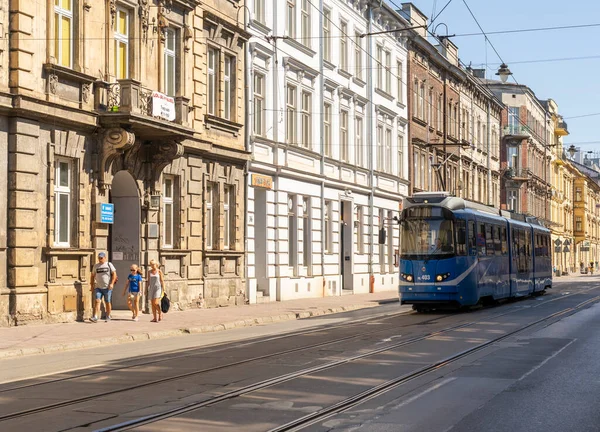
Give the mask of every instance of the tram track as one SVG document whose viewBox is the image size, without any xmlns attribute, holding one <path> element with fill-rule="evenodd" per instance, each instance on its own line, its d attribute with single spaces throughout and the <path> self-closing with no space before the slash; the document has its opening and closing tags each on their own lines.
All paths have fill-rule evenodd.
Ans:
<svg viewBox="0 0 600 432">
<path fill-rule="evenodd" d="M 379 396 L 415 379 L 456 362 L 468 356 L 476 353 L 545 322 L 559 318 L 569 316 L 590 305 L 600 301 L 600 296 L 596 296 L 571 307 L 566 308 L 536 320 L 517 329 L 422 367 L 414 371 L 392 379 L 319 410 L 277 427 L 270 429 L 269 432 L 287 432 L 298 431 L 327 419 L 350 409 L 362 403 Z M 95 432 L 111 432 L 124 431 L 176 417 L 209 406 L 213 406 L 222 402 L 242 396 L 279 384 L 372 356 L 383 352 L 392 350 L 445 332 L 436 332 L 426 337 L 420 337 L 397 343 L 361 354 L 265 380 L 200 402 L 191 403 L 184 406 L 145 416 L 96 430 Z M 466 327 L 465 324 L 457 327 Z"/>
<path fill-rule="evenodd" d="M 394 325 L 372 331 L 355 334 L 344 337 L 267 354 L 225 364 L 145 382 L 104 392 L 99 392 L 83 397 L 75 398 L 7 414 L 0 416 L 0 422 L 37 414 L 94 400 L 100 398 L 156 385 L 167 382 L 243 365 L 262 360 L 342 343 L 354 339 L 371 336 L 398 328 L 398 325 Z M 500 313 L 461 323 L 385 346 L 358 357 L 350 357 L 334 364 L 317 366 L 315 367 L 325 369 L 384 351 L 412 344 L 422 340 L 511 314 L 525 310 L 521 307 L 506 310 Z M 42 385 L 105 373 L 112 370 L 129 369 L 134 366 L 116 368 L 49 381 L 37 384 Z M 199 355 L 198 353 L 188 354 L 181 356 L 174 356 L 146 362 L 142 365 L 155 364 Z M 402 327 L 421 325 L 428 322 L 436 322 L 446 318 L 452 318 L 460 315 L 444 315 L 408 324 Z M 531 309 L 553 302 L 584 293 L 580 292 L 568 294 L 533 305 Z M 415 314 L 407 314 L 403 312 L 379 316 L 375 319 L 391 319 L 400 315 L 413 316 L 419 316 Z M 1 390 L 7 394 L 12 390 L 19 390 L 37 385 L 33 384 Z M 355 321 L 350 324 L 340 324 L 338 328 L 346 327 L 350 328 L 361 323 Z M 270 384 L 262 385 L 261 389 L 277 383 L 278 378 L 267 380 Z M 274 340 L 289 337 L 290 334 L 272 337 L 266 340 Z M 294 376 L 315 372 L 310 369 L 297 372 Z M 312 333 L 323 332 L 323 327 L 308 331 Z M 245 344 L 256 344 L 266 341 L 262 339 Z M 218 352 L 228 348 L 224 347 L 207 352 Z M 237 393 L 226 398 L 237 397 Z M 366 319 L 362 323 L 372 320 Z M 290 377 L 283 380 L 294 379 Z M 326 330 L 332 330 L 332 326 Z M 260 384 L 255 384 L 252 388 Z M 136 366 L 140 366 L 139 362 Z"/>
</svg>

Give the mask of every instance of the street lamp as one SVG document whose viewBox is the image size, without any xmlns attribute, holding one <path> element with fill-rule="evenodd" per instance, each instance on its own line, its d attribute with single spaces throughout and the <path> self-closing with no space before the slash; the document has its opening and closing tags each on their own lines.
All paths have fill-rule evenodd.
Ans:
<svg viewBox="0 0 600 432">
<path fill-rule="evenodd" d="M 507 82 L 509 76 L 512 75 L 511 71 L 505 63 L 502 63 L 497 72 L 496 75 L 498 75 L 503 83 Z"/>
<path fill-rule="evenodd" d="M 577 151 L 577 150 L 574 145 L 571 145 L 567 150 L 571 157 L 572 160 L 574 156 Z"/>
<path fill-rule="evenodd" d="M 502 63 L 497 72 L 496 75 L 498 75 L 503 83 L 507 83 L 508 77 L 513 74 L 505 63 Z"/>
</svg>

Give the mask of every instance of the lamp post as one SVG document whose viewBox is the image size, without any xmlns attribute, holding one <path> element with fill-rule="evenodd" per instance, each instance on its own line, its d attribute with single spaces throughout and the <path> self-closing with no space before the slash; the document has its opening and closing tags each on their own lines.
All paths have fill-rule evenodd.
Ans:
<svg viewBox="0 0 600 432">
<path fill-rule="evenodd" d="M 567 150 L 571 157 L 571 159 L 573 159 L 575 154 L 576 152 L 577 154 L 577 150 L 574 145 L 571 145 Z"/>
<path fill-rule="evenodd" d="M 506 83 L 508 79 L 508 77 L 513 74 L 505 63 L 502 63 L 498 70 L 499 71 L 495 74 L 499 76 L 502 83 Z"/>
</svg>

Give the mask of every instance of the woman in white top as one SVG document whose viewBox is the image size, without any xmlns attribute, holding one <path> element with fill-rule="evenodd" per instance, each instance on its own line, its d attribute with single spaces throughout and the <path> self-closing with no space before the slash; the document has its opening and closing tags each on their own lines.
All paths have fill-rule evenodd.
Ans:
<svg viewBox="0 0 600 432">
<path fill-rule="evenodd" d="M 146 282 L 147 295 L 151 302 L 152 307 L 153 319 L 151 322 L 158 322 L 162 320 L 161 299 L 164 287 L 164 282 L 163 275 L 159 268 L 158 263 L 154 260 L 150 260 L 150 269 L 148 272 Z"/>
</svg>

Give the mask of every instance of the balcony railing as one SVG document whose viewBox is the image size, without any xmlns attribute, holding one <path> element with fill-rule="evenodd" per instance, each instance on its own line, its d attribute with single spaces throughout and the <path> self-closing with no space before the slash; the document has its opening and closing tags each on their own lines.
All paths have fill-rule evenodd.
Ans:
<svg viewBox="0 0 600 432">
<path fill-rule="evenodd" d="M 507 178 L 516 179 L 528 179 L 528 178 L 530 174 L 530 169 L 528 168 L 514 169 L 516 168 L 508 168 L 505 173 L 505 174 Z"/>
<path fill-rule="evenodd" d="M 153 103 L 157 103 L 159 99 L 153 90 L 143 86 L 137 81 L 128 79 L 126 80 L 120 80 L 115 83 L 102 83 L 96 87 L 97 96 L 96 110 L 100 112 L 116 113 L 132 115 L 140 115 L 174 122 L 182 125 L 187 126 L 189 99 L 184 97 L 177 97 L 173 98 L 174 119 L 165 117 L 164 112 L 160 115 L 156 115 L 161 109 L 153 109 Z M 166 96 L 161 99 L 171 99 Z"/>
<path fill-rule="evenodd" d="M 503 127 L 503 135 L 512 135 L 529 137 L 531 134 L 529 130 L 526 126 L 520 125 L 509 125 Z"/>
</svg>

